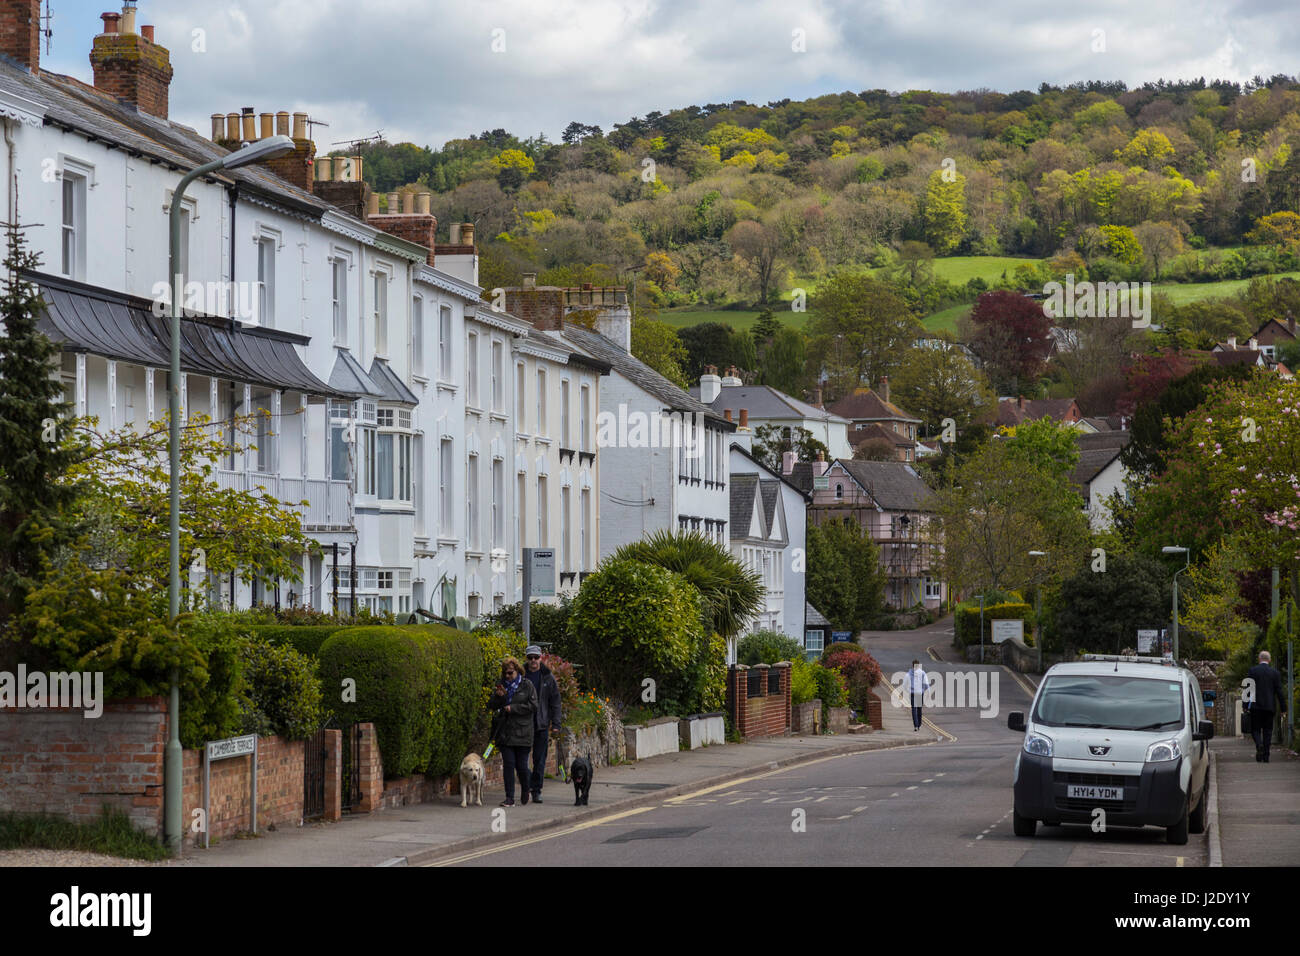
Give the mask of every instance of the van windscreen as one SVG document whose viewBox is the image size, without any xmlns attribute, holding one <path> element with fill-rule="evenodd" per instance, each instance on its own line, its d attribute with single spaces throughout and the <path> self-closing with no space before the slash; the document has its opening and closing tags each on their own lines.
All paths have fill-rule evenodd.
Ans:
<svg viewBox="0 0 1300 956">
<path fill-rule="evenodd" d="M 1048 726 L 1105 728 L 1120 730 L 1156 730 L 1181 726 L 1183 722 L 1183 696 L 1180 683 L 1176 681 L 1109 675 L 1059 675 L 1047 678 L 1034 711 L 1032 720 Z"/>
</svg>

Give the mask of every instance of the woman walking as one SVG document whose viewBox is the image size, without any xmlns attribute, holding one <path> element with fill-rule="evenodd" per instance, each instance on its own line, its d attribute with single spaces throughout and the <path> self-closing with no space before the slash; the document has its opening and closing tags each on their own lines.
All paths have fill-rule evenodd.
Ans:
<svg viewBox="0 0 1300 956">
<path fill-rule="evenodd" d="M 537 705 L 537 693 L 532 683 L 524 679 L 522 669 L 515 658 L 509 656 L 503 660 L 501 678 L 488 705 L 489 709 L 499 712 L 495 740 L 502 753 L 505 800 L 499 806 L 510 807 L 515 806 L 514 793 L 516 775 L 521 785 L 521 801 L 525 806 L 529 800 L 529 756 L 534 737 L 534 715 Z"/>
</svg>

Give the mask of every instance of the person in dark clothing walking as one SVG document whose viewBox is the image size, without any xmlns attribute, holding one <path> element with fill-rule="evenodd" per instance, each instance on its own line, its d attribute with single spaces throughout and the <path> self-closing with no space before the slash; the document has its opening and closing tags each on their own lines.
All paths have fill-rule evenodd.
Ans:
<svg viewBox="0 0 1300 956">
<path fill-rule="evenodd" d="M 1256 749 L 1256 762 L 1268 762 L 1275 714 L 1279 710 L 1285 713 L 1286 705 L 1280 674 L 1271 664 L 1271 655 L 1266 650 L 1259 653 L 1259 662 L 1249 670 L 1248 675 L 1254 686 L 1254 697 L 1250 707 L 1250 721 Z"/>
<path fill-rule="evenodd" d="M 530 787 L 533 802 L 540 803 L 550 736 L 559 733 L 561 728 L 561 701 L 557 683 L 551 672 L 541 661 L 541 648 L 534 645 L 526 649 L 525 679 L 532 684 L 537 692 L 537 708 L 534 715 L 534 733 L 532 742 Z"/>
<path fill-rule="evenodd" d="M 501 712 L 495 739 L 502 753 L 505 800 L 500 806 L 514 807 L 514 784 L 516 774 L 522 788 L 521 801 L 525 806 L 529 800 L 529 773 L 528 760 L 533 738 L 534 714 L 537 707 L 537 695 L 533 684 L 524 678 L 518 661 L 511 656 L 503 660 L 501 677 L 488 704 L 488 709 Z"/>
</svg>

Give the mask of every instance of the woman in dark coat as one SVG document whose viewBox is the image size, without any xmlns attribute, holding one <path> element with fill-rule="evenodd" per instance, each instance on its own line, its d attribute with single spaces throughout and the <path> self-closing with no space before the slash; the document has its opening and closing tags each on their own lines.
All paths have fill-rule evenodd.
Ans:
<svg viewBox="0 0 1300 956">
<path fill-rule="evenodd" d="M 501 749 L 506 800 L 500 806 L 510 807 L 515 805 L 514 788 L 516 775 L 521 785 L 521 802 L 526 805 L 529 800 L 529 757 L 534 738 L 534 715 L 537 705 L 536 690 L 530 681 L 524 679 L 522 669 L 515 658 L 509 656 L 503 661 L 501 677 L 488 704 L 489 709 L 500 712 L 495 740 Z"/>
</svg>

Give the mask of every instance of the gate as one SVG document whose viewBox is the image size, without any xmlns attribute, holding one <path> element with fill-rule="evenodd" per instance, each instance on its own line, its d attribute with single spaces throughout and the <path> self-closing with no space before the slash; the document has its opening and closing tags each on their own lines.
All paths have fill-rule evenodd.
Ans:
<svg viewBox="0 0 1300 956">
<path fill-rule="evenodd" d="M 304 742 L 304 786 L 303 817 L 304 821 L 317 819 L 323 816 L 325 812 L 326 772 L 325 774 L 327 752 L 325 744 L 325 728 L 323 727 Z"/>
<path fill-rule="evenodd" d="M 361 769 L 360 750 L 361 735 L 360 728 L 365 721 L 359 721 L 342 726 L 342 781 L 341 808 L 343 812 L 352 812 L 360 806 L 361 798 L 360 773 Z"/>
</svg>

